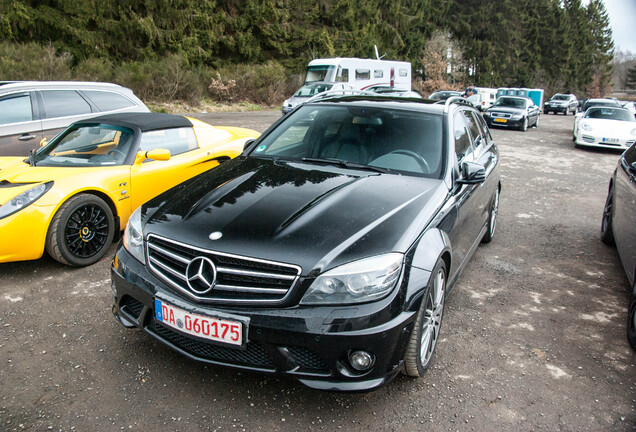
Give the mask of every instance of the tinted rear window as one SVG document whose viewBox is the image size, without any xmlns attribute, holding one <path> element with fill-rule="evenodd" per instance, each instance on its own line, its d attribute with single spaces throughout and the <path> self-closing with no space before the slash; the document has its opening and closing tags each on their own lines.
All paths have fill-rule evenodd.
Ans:
<svg viewBox="0 0 636 432">
<path fill-rule="evenodd" d="M 95 104 L 100 111 L 109 111 L 127 108 L 135 106 L 134 103 L 124 96 L 113 92 L 105 91 L 83 91 L 84 94 L 89 97 L 91 101 Z"/>
<path fill-rule="evenodd" d="M 41 92 L 43 102 L 45 111 L 45 118 L 53 118 L 87 114 L 91 114 L 91 107 L 77 92 L 70 90 L 46 90 Z"/>
</svg>

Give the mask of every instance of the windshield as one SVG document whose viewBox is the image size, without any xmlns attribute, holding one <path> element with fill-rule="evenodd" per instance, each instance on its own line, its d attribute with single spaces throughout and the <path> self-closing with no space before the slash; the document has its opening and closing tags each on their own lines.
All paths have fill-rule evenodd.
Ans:
<svg viewBox="0 0 636 432">
<path fill-rule="evenodd" d="M 566 95 L 554 95 L 552 99 L 553 100 L 561 101 L 565 101 L 569 100 L 569 97 Z"/>
<path fill-rule="evenodd" d="M 293 96 L 296 97 L 310 97 L 315 95 L 326 91 L 332 88 L 334 84 L 319 83 L 321 84 L 315 83 L 317 84 L 309 84 L 305 85 L 298 90 Z"/>
<path fill-rule="evenodd" d="M 442 162 L 444 153 L 442 117 L 438 115 L 404 110 L 355 106 L 343 106 L 325 105 L 315 106 L 307 105 L 295 112 L 269 134 L 262 139 L 249 155 L 256 157 L 267 157 L 303 161 L 307 163 L 328 163 L 355 168 L 366 168 L 440 178 L 442 173 Z"/>
<path fill-rule="evenodd" d="M 585 118 L 598 119 L 604 119 L 624 121 L 636 121 L 632 115 L 630 114 L 628 110 L 620 108 L 602 107 L 597 107 L 588 109 L 585 114 Z"/>
<path fill-rule="evenodd" d="M 336 68 L 336 66 L 330 65 L 317 65 L 315 66 L 308 66 L 305 79 L 305 83 L 309 83 L 317 81 L 335 81 L 333 78 Z"/>
<path fill-rule="evenodd" d="M 527 101 L 525 99 L 517 98 L 505 97 L 501 97 L 493 104 L 494 106 L 507 107 L 525 109 L 527 105 Z"/>
<path fill-rule="evenodd" d="M 79 124 L 71 126 L 47 145 L 38 150 L 34 157 L 35 163 L 39 166 L 79 166 L 90 167 L 107 165 L 112 166 L 123 164 L 132 146 L 134 132 L 130 129 L 118 126 L 105 124 Z"/>
<path fill-rule="evenodd" d="M 437 91 L 429 95 L 429 99 L 438 100 L 445 100 L 452 96 L 457 96 L 461 94 L 461 92 L 457 91 Z"/>
<path fill-rule="evenodd" d="M 592 107 L 604 106 L 609 107 L 616 107 L 620 106 L 618 103 L 611 100 L 607 100 L 609 101 L 597 101 L 589 102 L 589 101 L 584 104 L 583 111 L 588 111 L 586 110 Z"/>
</svg>

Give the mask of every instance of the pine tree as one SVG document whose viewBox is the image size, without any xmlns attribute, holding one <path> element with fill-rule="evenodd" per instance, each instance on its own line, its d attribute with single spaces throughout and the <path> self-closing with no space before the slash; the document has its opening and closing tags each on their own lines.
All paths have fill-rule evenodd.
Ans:
<svg viewBox="0 0 636 432">
<path fill-rule="evenodd" d="M 626 88 L 632 89 L 636 89 L 636 65 L 627 70 L 626 84 Z"/>
</svg>

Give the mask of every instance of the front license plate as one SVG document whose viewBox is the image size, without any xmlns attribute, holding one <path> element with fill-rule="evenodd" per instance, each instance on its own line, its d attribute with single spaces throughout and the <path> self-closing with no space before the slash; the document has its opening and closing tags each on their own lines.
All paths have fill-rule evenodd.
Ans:
<svg viewBox="0 0 636 432">
<path fill-rule="evenodd" d="M 612 143 L 618 143 L 619 141 L 618 139 L 614 138 L 603 138 L 603 142 Z"/>
<path fill-rule="evenodd" d="M 507 123 L 507 119 L 501 118 L 494 118 L 493 121 L 496 122 L 503 123 Z"/>
<path fill-rule="evenodd" d="M 190 313 L 186 311 L 156 299 L 155 300 L 155 315 L 156 319 L 165 325 L 184 333 L 208 340 L 240 346 L 243 344 L 243 323 L 241 322 Z"/>
</svg>

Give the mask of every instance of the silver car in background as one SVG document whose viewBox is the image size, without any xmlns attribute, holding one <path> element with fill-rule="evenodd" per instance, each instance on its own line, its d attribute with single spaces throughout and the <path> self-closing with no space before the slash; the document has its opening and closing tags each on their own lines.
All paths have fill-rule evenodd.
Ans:
<svg viewBox="0 0 636 432">
<path fill-rule="evenodd" d="M 294 109 L 298 105 L 321 93 L 328 91 L 338 91 L 336 90 L 350 91 L 354 89 L 351 85 L 340 83 L 321 81 L 316 81 L 310 83 L 304 84 L 300 89 L 295 92 L 293 96 L 283 102 L 282 113 L 286 114 Z"/>
<path fill-rule="evenodd" d="M 0 156 L 26 156 L 32 150 L 38 147 L 42 139 L 49 140 L 74 122 L 95 116 L 99 114 L 119 112 L 150 112 L 145 104 L 129 89 L 115 84 L 94 82 L 20 81 L 15 82 L 0 82 Z"/>
</svg>

